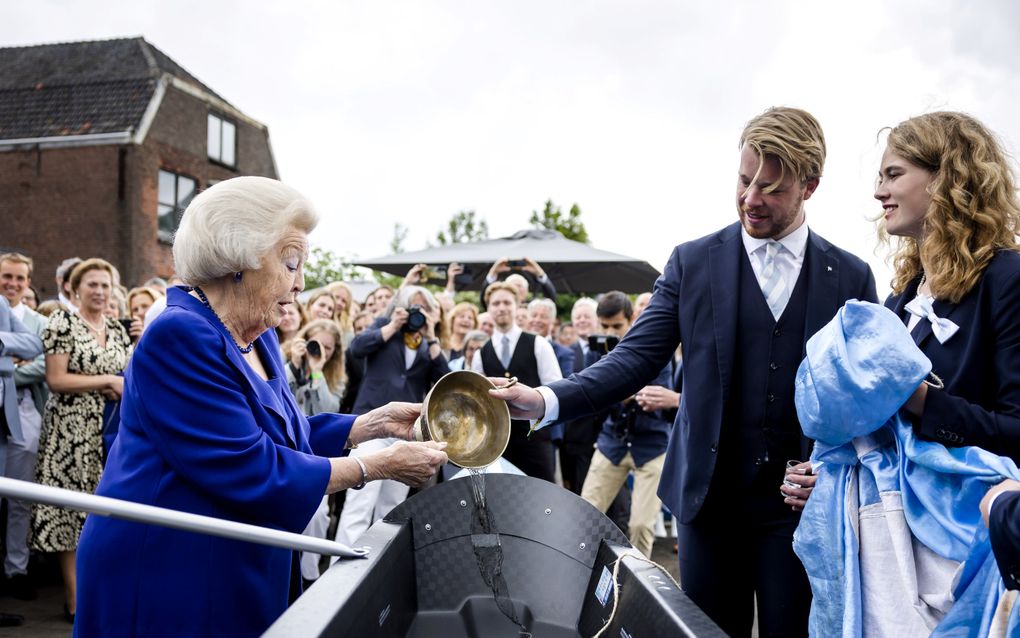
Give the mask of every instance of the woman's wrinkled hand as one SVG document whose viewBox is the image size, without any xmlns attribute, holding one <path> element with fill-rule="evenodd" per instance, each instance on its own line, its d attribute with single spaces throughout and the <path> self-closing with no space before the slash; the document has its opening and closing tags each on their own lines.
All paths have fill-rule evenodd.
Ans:
<svg viewBox="0 0 1020 638">
<path fill-rule="evenodd" d="M 441 467 L 447 463 L 448 459 L 445 449 L 447 444 L 444 442 L 429 441 L 425 442 L 398 442 L 382 451 L 361 457 L 366 466 L 368 480 L 391 479 L 413 487 L 421 486 L 431 479 Z"/>
</svg>

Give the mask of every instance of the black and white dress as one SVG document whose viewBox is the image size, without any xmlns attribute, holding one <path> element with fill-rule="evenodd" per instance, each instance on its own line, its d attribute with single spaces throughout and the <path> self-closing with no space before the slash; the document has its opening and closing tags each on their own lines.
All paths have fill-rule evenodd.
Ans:
<svg viewBox="0 0 1020 638">
<path fill-rule="evenodd" d="M 67 393 L 51 392 L 45 411 L 37 464 L 36 479 L 40 484 L 61 487 L 91 494 L 95 491 L 101 475 L 103 462 L 102 419 L 106 400 L 98 390 L 81 393 Z M 106 347 L 101 346 L 82 318 L 77 315 L 58 309 L 51 316 L 43 337 L 46 354 L 68 354 L 68 373 L 84 375 L 105 375 L 122 373 L 126 367 L 131 350 L 130 338 L 120 323 L 112 319 L 105 319 Z M 45 505 L 36 505 L 33 514 L 33 549 L 46 552 L 75 551 L 86 513 Z"/>
</svg>

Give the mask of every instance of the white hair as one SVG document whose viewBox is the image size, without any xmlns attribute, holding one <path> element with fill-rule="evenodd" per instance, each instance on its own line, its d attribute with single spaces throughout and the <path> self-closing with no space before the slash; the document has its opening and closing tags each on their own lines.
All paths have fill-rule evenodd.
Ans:
<svg viewBox="0 0 1020 638">
<path fill-rule="evenodd" d="M 212 281 L 233 272 L 258 269 L 262 259 L 281 239 L 286 232 L 293 227 L 308 234 L 318 224 L 318 216 L 308 200 L 294 189 L 274 179 L 251 176 L 242 176 L 219 182 L 196 196 L 185 211 L 174 239 L 173 250 L 176 273 L 187 284 L 198 285 Z"/>
<path fill-rule="evenodd" d="M 410 285 L 400 288 L 394 296 L 383 315 L 387 317 L 392 316 L 394 309 L 398 307 L 407 308 L 412 304 L 412 300 L 416 295 L 421 294 L 425 302 L 426 310 L 431 311 L 435 310 L 439 307 L 436 299 L 430 291 L 423 287 L 414 285 Z"/>
<path fill-rule="evenodd" d="M 527 307 L 528 311 L 530 312 L 536 309 L 543 308 L 549 311 L 550 318 L 555 318 L 557 314 L 557 308 L 555 302 L 547 298 L 537 298 L 530 302 Z"/>
<path fill-rule="evenodd" d="M 593 299 L 589 297 L 582 297 L 576 300 L 572 308 L 572 315 L 578 309 L 582 307 L 589 307 L 594 313 L 597 309 L 598 303 Z"/>
</svg>

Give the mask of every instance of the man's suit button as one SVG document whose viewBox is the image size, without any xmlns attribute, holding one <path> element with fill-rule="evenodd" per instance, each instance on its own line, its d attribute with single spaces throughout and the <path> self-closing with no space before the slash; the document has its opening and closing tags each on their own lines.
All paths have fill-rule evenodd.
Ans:
<svg viewBox="0 0 1020 638">
<path fill-rule="evenodd" d="M 718 448 L 716 443 L 715 443 L 711 445 L 710 450 L 713 453 L 717 453 Z"/>
<path fill-rule="evenodd" d="M 777 337 L 781 336 L 781 331 L 778 327 L 774 329 L 773 335 Z"/>
<path fill-rule="evenodd" d="M 778 369 L 779 366 L 774 362 L 771 362 L 769 366 L 770 370 L 774 371 Z"/>
<path fill-rule="evenodd" d="M 775 400 L 775 396 L 772 392 L 767 395 L 767 399 L 769 403 L 773 403 Z"/>
<path fill-rule="evenodd" d="M 941 428 L 940 428 L 935 431 L 935 435 L 940 438 L 947 438 L 945 430 Z"/>
<path fill-rule="evenodd" d="M 762 463 L 763 462 L 761 458 L 755 458 L 754 462 L 756 466 L 760 466 Z"/>
</svg>

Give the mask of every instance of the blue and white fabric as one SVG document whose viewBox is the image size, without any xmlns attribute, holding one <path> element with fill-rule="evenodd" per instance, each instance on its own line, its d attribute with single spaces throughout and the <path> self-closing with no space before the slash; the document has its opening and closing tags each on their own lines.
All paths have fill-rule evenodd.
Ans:
<svg viewBox="0 0 1020 638">
<path fill-rule="evenodd" d="M 1020 472 L 1012 461 L 975 447 L 950 448 L 918 438 L 898 411 L 932 369 L 895 313 L 875 304 L 850 301 L 808 343 L 796 380 L 796 409 L 805 434 L 816 440 L 812 461 L 821 462 L 818 481 L 794 536 L 794 549 L 805 566 L 814 594 L 809 627 L 813 636 L 1020 636 L 1019 606 L 1011 606 L 1014 598 L 1006 595 L 979 511 L 979 503 L 988 488 L 1006 478 L 1020 479 Z"/>
</svg>

